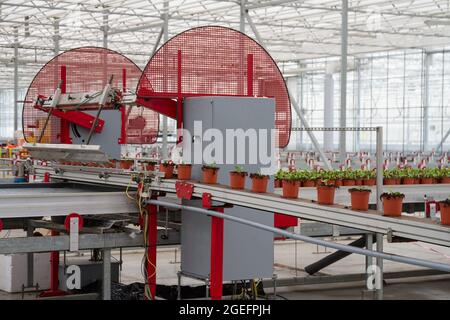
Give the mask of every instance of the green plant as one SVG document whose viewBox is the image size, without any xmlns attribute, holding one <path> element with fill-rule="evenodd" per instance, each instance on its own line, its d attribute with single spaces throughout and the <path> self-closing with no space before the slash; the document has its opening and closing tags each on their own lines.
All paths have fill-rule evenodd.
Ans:
<svg viewBox="0 0 450 320">
<path fill-rule="evenodd" d="M 313 171 L 303 170 L 298 170 L 294 172 L 295 178 L 295 180 L 301 181 L 310 180 L 314 180 L 317 178 L 314 178 L 314 173 Z"/>
<path fill-rule="evenodd" d="M 269 178 L 269 176 L 267 175 L 263 175 L 263 174 L 259 172 L 257 173 L 252 173 L 250 174 L 250 178 L 260 179 Z"/>
<path fill-rule="evenodd" d="M 283 180 L 287 174 L 288 172 L 283 170 L 279 170 L 275 175 L 275 179 L 279 180 Z"/>
<path fill-rule="evenodd" d="M 393 179 L 397 178 L 396 169 L 388 169 L 384 170 L 383 174 L 384 178 L 389 179 Z"/>
<path fill-rule="evenodd" d="M 380 198 L 383 199 L 383 198 L 388 199 L 402 198 L 402 199 L 406 196 L 402 193 L 398 192 L 394 192 L 390 191 L 392 192 L 386 192 L 381 195 Z"/>
<path fill-rule="evenodd" d="M 342 179 L 347 180 L 353 180 L 354 178 L 354 173 L 352 169 L 350 168 L 348 168 L 342 171 Z"/>
<path fill-rule="evenodd" d="M 338 188 L 338 186 L 336 184 L 335 180 L 323 179 L 322 178 L 319 182 L 318 186 L 321 187 L 329 187 Z"/>
<path fill-rule="evenodd" d="M 233 174 L 238 174 L 242 176 L 247 176 L 248 174 L 247 172 L 243 171 L 243 167 L 242 167 L 238 165 L 236 167 L 235 165 L 234 171 L 230 172 Z"/>
<path fill-rule="evenodd" d="M 448 178 L 450 178 L 450 167 L 446 167 L 441 169 L 442 171 L 442 176 Z"/>
<path fill-rule="evenodd" d="M 356 188 L 351 188 L 347 191 L 352 192 L 369 192 L 370 194 L 371 190 L 370 189 L 363 187 L 354 187 Z"/>
<path fill-rule="evenodd" d="M 161 162 L 161 166 L 165 167 L 170 166 L 175 166 L 175 165 L 172 160 L 165 160 Z"/>
<path fill-rule="evenodd" d="M 421 177 L 420 176 L 419 170 L 411 167 L 407 167 L 402 170 L 402 177 L 405 178 L 409 178 L 413 179 Z"/>
<path fill-rule="evenodd" d="M 214 161 L 213 163 L 209 164 L 203 165 L 201 169 L 204 170 L 206 169 L 219 170 L 219 169 Z"/>
<path fill-rule="evenodd" d="M 432 170 L 433 169 L 427 168 L 423 168 L 421 171 L 421 177 L 424 178 L 434 178 L 434 174 Z"/>
</svg>

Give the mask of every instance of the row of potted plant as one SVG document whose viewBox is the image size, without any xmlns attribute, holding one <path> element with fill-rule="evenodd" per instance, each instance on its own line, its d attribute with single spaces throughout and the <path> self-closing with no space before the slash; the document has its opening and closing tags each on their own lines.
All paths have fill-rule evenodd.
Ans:
<svg viewBox="0 0 450 320">
<path fill-rule="evenodd" d="M 354 170 L 350 168 L 343 170 L 322 170 L 318 171 L 302 170 L 296 170 L 291 172 L 300 182 L 300 187 L 315 187 L 323 180 L 333 181 L 337 186 L 371 186 L 376 184 L 376 170 L 362 170 L 360 169 Z M 409 167 L 401 169 L 388 169 L 383 172 L 384 179 L 383 183 L 386 185 L 411 184 L 423 184 L 446 183 L 450 183 L 450 168 L 430 168 L 418 169 Z M 275 177 L 275 188 L 282 188 L 281 175 L 287 175 L 286 171 L 280 170 Z"/>
<path fill-rule="evenodd" d="M 446 183 L 450 183 L 450 168 L 425 168 L 421 169 L 417 168 L 407 167 L 400 169 L 388 169 L 384 171 L 384 184 L 388 185 L 409 184 L 425 184 Z"/>
<path fill-rule="evenodd" d="M 275 177 L 281 184 L 283 189 L 282 198 L 298 198 L 299 194 L 299 189 L 301 182 L 311 178 L 310 171 L 305 170 L 289 171 L 291 172 L 279 170 Z M 230 182 L 231 189 L 244 189 L 247 175 L 252 181 L 252 192 L 261 193 L 267 192 L 269 176 L 258 173 L 247 174 L 240 166 L 236 166 L 234 171 L 229 172 Z M 317 183 L 317 203 L 324 205 L 334 205 L 335 191 L 339 186 L 333 171 L 322 171 L 320 176 L 316 177 Z M 386 192 L 381 195 L 383 206 L 383 215 L 396 217 L 401 216 L 403 204 L 404 194 L 397 192 Z M 369 208 L 369 201 L 371 190 L 362 186 L 357 186 L 348 190 L 351 196 L 351 209 L 357 211 L 367 211 Z M 214 164 L 202 165 L 202 182 L 208 184 L 216 184 L 217 182 L 219 168 Z M 179 164 L 177 167 L 177 179 L 182 180 L 191 180 L 192 165 L 188 164 Z M 450 225 L 450 199 L 440 203 L 442 224 Z M 173 178 L 175 164 L 170 161 L 161 162 L 160 171 L 164 173 L 166 179 Z M 347 169 L 342 177 L 349 178 L 353 177 Z M 361 171 L 354 176 L 358 177 L 362 176 Z"/>
<path fill-rule="evenodd" d="M 268 175 L 264 175 L 260 173 L 249 173 L 244 171 L 241 166 L 236 166 L 234 170 L 229 173 L 230 179 L 230 187 L 233 189 L 244 189 L 245 187 L 246 177 L 249 176 L 252 181 L 252 192 L 263 193 L 267 192 L 268 183 L 270 178 Z M 219 169 L 214 162 L 211 164 L 203 165 L 201 169 L 202 171 L 202 183 L 209 184 L 216 184 L 217 182 Z M 177 180 L 191 180 L 192 165 L 188 164 L 177 164 Z M 164 173 L 164 178 L 168 179 L 173 178 L 175 165 L 172 161 L 165 161 L 160 164 L 160 171 Z"/>
</svg>

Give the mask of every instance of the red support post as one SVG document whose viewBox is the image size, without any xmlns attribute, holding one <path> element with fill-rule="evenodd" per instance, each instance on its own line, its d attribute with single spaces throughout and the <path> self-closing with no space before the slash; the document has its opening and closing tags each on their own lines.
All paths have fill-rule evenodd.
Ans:
<svg viewBox="0 0 450 320">
<path fill-rule="evenodd" d="M 247 95 L 249 96 L 253 96 L 253 80 L 254 76 L 253 75 L 254 71 L 253 62 L 253 54 L 248 54 L 247 59 Z"/>
<path fill-rule="evenodd" d="M 62 144 L 71 144 L 70 133 L 70 125 L 68 120 L 62 119 L 60 121 L 61 133 L 60 140 Z M 61 66 L 60 72 L 61 88 L 61 92 L 62 94 L 66 93 L 67 89 L 67 71 L 66 66 Z"/>
<path fill-rule="evenodd" d="M 183 127 L 183 106 L 182 85 L 182 51 L 178 49 L 177 58 L 177 143 L 180 143 L 182 141 L 181 130 Z"/>
<path fill-rule="evenodd" d="M 67 295 L 68 293 L 59 289 L 59 251 L 53 251 L 52 253 L 51 251 L 50 262 L 50 289 L 41 293 L 39 297 L 49 297 Z M 58 236 L 59 232 L 51 230 L 51 236 Z"/>
<path fill-rule="evenodd" d="M 151 293 L 151 297 L 155 298 L 156 294 L 156 274 L 157 252 L 157 205 L 148 205 L 147 208 L 148 212 L 147 219 L 147 249 L 146 247 L 148 259 L 146 268 L 147 274 L 147 280 Z"/>
<path fill-rule="evenodd" d="M 212 300 L 221 300 L 223 291 L 223 248 L 224 226 L 224 222 L 223 218 L 213 217 L 211 219 L 211 251 L 210 274 L 210 295 Z M 216 212 L 224 213 L 224 208 L 214 208 L 213 210 L 218 211 Z"/>
<path fill-rule="evenodd" d="M 125 93 L 127 86 L 127 81 L 126 70 L 124 67 L 122 70 L 122 89 L 123 93 Z"/>
</svg>

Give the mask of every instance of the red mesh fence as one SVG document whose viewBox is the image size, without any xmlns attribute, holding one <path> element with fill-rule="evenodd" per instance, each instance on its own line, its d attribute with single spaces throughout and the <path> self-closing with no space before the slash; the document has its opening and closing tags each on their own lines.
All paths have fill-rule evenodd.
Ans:
<svg viewBox="0 0 450 320">
<path fill-rule="evenodd" d="M 47 112 L 36 109 L 33 106 L 38 95 L 49 96 L 54 94 L 59 82 L 65 78 L 62 88 L 63 93 L 77 93 L 84 92 L 88 93 L 101 92 L 105 86 L 111 75 L 113 75 L 113 87 L 121 90 L 128 89 L 135 90 L 142 72 L 139 67 L 126 57 L 114 51 L 108 49 L 95 47 L 83 47 L 64 52 L 49 61 L 34 78 L 27 92 L 23 106 L 22 120 L 24 136 L 27 142 L 34 142 L 38 139 L 47 116 Z M 159 126 L 159 115 L 151 110 L 143 110 L 137 107 L 127 107 L 126 113 L 128 117 L 126 121 L 127 143 L 155 143 Z M 52 115 L 41 143 L 62 143 L 62 120 Z M 134 124 L 137 117 L 143 117 L 138 131 Z M 120 131 L 121 127 L 116 129 Z"/>
<path fill-rule="evenodd" d="M 276 99 L 276 106 L 275 125 L 278 131 L 278 147 L 284 147 L 289 143 L 291 126 L 291 112 L 289 96 L 283 77 L 276 64 L 268 53 L 256 42 L 244 34 L 229 28 L 221 27 L 199 27 L 184 32 L 176 36 L 161 47 L 151 59 L 145 68 L 137 90 L 139 96 L 160 96 L 177 97 L 178 85 L 178 51 L 181 51 L 181 90 L 183 96 L 200 95 L 218 95 L 271 97 Z M 249 74 L 249 55 L 252 55 L 253 67 Z"/>
</svg>

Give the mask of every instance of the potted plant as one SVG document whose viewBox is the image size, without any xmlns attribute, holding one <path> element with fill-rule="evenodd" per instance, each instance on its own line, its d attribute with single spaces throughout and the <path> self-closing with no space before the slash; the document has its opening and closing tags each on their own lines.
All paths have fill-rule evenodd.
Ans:
<svg viewBox="0 0 450 320">
<path fill-rule="evenodd" d="M 355 177 L 355 185 L 360 186 L 364 185 L 363 184 L 363 181 L 365 177 L 365 172 L 364 170 L 358 169 L 357 171 L 356 169 L 354 173 Z"/>
<path fill-rule="evenodd" d="M 343 186 L 354 186 L 356 185 L 355 178 L 355 174 L 351 168 L 344 170 L 343 173 Z"/>
<path fill-rule="evenodd" d="M 434 184 L 436 181 L 437 174 L 433 168 L 423 168 L 421 172 L 421 184 Z"/>
<path fill-rule="evenodd" d="M 446 184 L 450 184 L 450 168 L 446 167 L 448 168 L 442 168 L 441 171 L 441 177 L 440 182 Z"/>
<path fill-rule="evenodd" d="M 450 198 L 448 199 L 446 199 L 446 200 L 439 203 L 441 218 L 441 224 L 446 225 L 450 225 Z"/>
<path fill-rule="evenodd" d="M 330 205 L 334 204 L 335 190 L 335 189 L 339 187 L 336 186 L 334 181 L 326 180 L 321 180 L 317 187 L 317 202 L 320 204 L 326 205 Z"/>
<path fill-rule="evenodd" d="M 345 174 L 345 171 L 340 170 L 339 170 L 332 171 L 332 177 L 334 180 L 337 187 L 343 186 L 343 182 Z"/>
<path fill-rule="evenodd" d="M 300 177 L 295 170 L 294 172 L 287 172 L 282 174 L 281 176 L 283 192 L 282 197 L 285 198 L 298 198 L 298 195 L 300 183 Z"/>
<path fill-rule="evenodd" d="M 134 160 L 121 160 L 120 163 L 120 168 L 125 170 L 129 170 L 133 165 L 134 164 Z"/>
<path fill-rule="evenodd" d="M 375 169 L 373 170 L 364 170 L 363 173 L 364 171 L 363 185 L 368 186 L 372 186 L 376 185 L 376 171 Z"/>
<path fill-rule="evenodd" d="M 269 175 L 264 175 L 260 173 L 253 173 L 249 175 L 252 181 L 252 192 L 259 193 L 266 193 L 267 191 L 267 187 L 269 179 Z"/>
<path fill-rule="evenodd" d="M 173 178 L 174 164 L 171 160 L 166 160 L 162 162 L 161 163 L 159 167 L 159 171 L 164 173 L 164 177 L 165 179 L 169 179 Z"/>
<path fill-rule="evenodd" d="M 349 189 L 349 193 L 351 194 L 351 206 L 352 210 L 356 210 L 367 211 L 369 208 L 369 199 L 371 191 L 370 189 L 360 187 L 358 188 L 353 188 Z"/>
<path fill-rule="evenodd" d="M 387 216 L 397 217 L 401 216 L 403 203 L 403 200 L 405 196 L 404 194 L 397 192 L 388 192 L 382 194 L 381 197 L 382 203 L 383 201 L 384 215 Z"/>
<path fill-rule="evenodd" d="M 234 171 L 230 172 L 230 185 L 231 189 L 244 189 L 245 187 L 245 180 L 248 173 L 242 170 L 244 169 L 240 166 L 235 166 L 235 167 Z"/>
<path fill-rule="evenodd" d="M 321 185 L 322 183 L 320 182 L 326 181 L 327 184 L 331 184 L 335 186 L 336 186 L 336 176 L 333 170 L 320 170 L 322 171 L 318 172 L 319 178 L 317 184 L 317 185 Z"/>
<path fill-rule="evenodd" d="M 206 184 L 216 184 L 217 182 L 218 176 L 218 172 L 219 168 L 217 167 L 215 163 L 211 163 L 213 164 L 203 165 L 201 169 L 202 171 L 202 178 L 203 178 L 202 182 Z"/>
<path fill-rule="evenodd" d="M 418 178 L 418 173 L 416 169 L 409 167 L 408 167 L 404 169 L 403 168 L 401 177 L 402 179 L 402 184 L 408 185 L 415 184 L 416 180 L 417 176 Z"/>
<path fill-rule="evenodd" d="M 155 169 L 156 162 L 154 161 L 146 161 L 142 163 L 144 170 L 149 171 L 154 171 Z"/>
<path fill-rule="evenodd" d="M 192 165 L 190 164 L 181 163 L 177 165 L 177 178 L 180 180 L 190 180 L 191 178 L 192 169 Z"/>
<path fill-rule="evenodd" d="M 314 171 L 310 171 L 304 170 L 303 172 L 304 178 L 302 184 L 303 187 L 316 187 L 316 183 L 318 178 L 318 172 Z"/>
<path fill-rule="evenodd" d="M 397 185 L 398 183 L 398 178 L 396 169 L 387 169 L 385 170 L 384 171 L 384 185 Z"/>
</svg>

